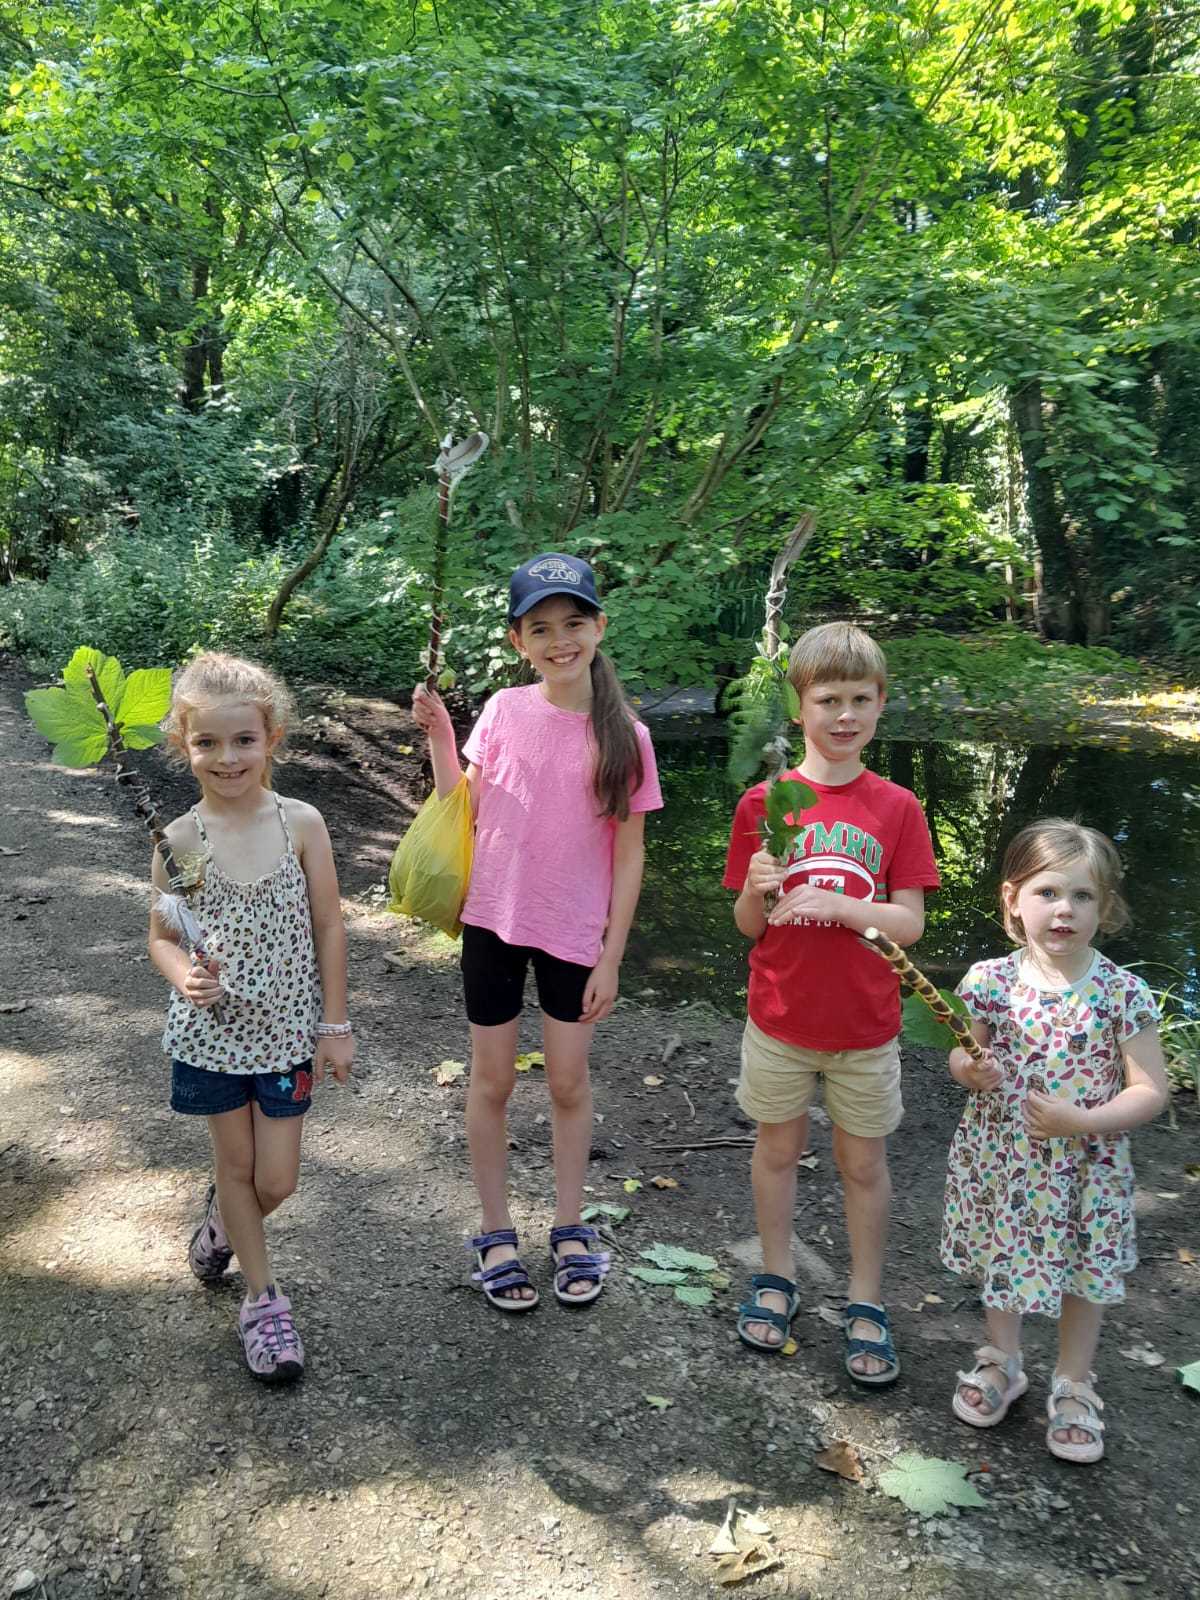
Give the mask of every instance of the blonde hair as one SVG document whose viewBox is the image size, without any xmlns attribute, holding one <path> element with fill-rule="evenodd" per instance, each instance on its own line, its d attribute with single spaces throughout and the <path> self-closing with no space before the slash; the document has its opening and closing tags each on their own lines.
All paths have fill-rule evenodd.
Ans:
<svg viewBox="0 0 1200 1600">
<path fill-rule="evenodd" d="M 1102 932 L 1113 933 L 1129 923 L 1130 913 L 1119 887 L 1124 875 L 1119 855 L 1112 841 L 1096 830 L 1064 818 L 1052 817 L 1037 820 L 1024 827 L 1011 841 L 1004 855 L 1001 877 L 1003 885 L 1011 885 L 1014 890 L 1041 872 L 1062 868 L 1076 860 L 1084 860 L 1094 876 L 1100 897 L 1099 927 Z M 1002 899 L 1004 928 L 1014 943 L 1025 945 L 1027 938 L 1022 921 Z"/>
<path fill-rule="evenodd" d="M 811 685 L 854 680 L 873 679 L 882 693 L 887 687 L 887 664 L 883 651 L 867 633 L 850 623 L 834 622 L 808 629 L 797 641 L 790 652 L 787 676 L 798 695 Z"/>
<path fill-rule="evenodd" d="M 273 756 L 278 749 L 294 713 L 294 699 L 287 687 L 277 675 L 256 663 L 220 652 L 202 652 L 176 674 L 172 690 L 171 706 L 164 725 L 169 749 L 186 761 L 187 720 L 194 711 L 223 703 L 253 704 L 262 714 L 269 747 L 262 786 L 270 787 Z"/>
</svg>

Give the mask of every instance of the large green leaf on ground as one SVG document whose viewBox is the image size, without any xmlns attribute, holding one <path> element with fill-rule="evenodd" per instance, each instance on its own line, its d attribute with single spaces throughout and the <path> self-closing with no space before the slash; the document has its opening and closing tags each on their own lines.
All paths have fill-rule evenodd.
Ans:
<svg viewBox="0 0 1200 1600">
<path fill-rule="evenodd" d="M 657 1266 L 664 1269 L 681 1269 L 699 1272 L 710 1272 L 716 1270 L 718 1264 L 715 1258 L 676 1246 L 671 1246 L 656 1242 L 652 1248 L 641 1252 L 643 1258 L 651 1261 Z"/>
<path fill-rule="evenodd" d="M 891 1469 L 879 1475 L 879 1487 L 886 1494 L 900 1500 L 911 1510 L 922 1516 L 933 1516 L 942 1513 L 948 1506 L 983 1507 L 987 1504 L 973 1485 L 966 1481 L 966 1469 L 959 1464 L 940 1458 L 926 1458 L 912 1451 L 897 1456 Z"/>
</svg>

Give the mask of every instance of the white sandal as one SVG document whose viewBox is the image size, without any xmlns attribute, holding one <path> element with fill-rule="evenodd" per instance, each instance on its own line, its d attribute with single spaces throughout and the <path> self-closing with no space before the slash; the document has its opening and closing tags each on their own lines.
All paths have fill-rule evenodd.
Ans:
<svg viewBox="0 0 1200 1600">
<path fill-rule="evenodd" d="M 1021 1354 L 1009 1355 L 993 1346 L 985 1345 L 975 1350 L 976 1365 L 971 1372 L 958 1371 L 958 1380 L 952 1401 L 952 1410 L 959 1419 L 974 1427 L 988 1429 L 1004 1420 L 1012 1403 L 1023 1395 L 1028 1387 L 1028 1380 L 1023 1370 Z M 971 1406 L 965 1399 L 963 1390 L 968 1387 L 976 1389 L 988 1407 L 985 1412 Z M 999 1369 L 1005 1375 L 1005 1386 L 1003 1390 L 982 1375 L 989 1369 Z"/>
<path fill-rule="evenodd" d="M 1103 1409 L 1103 1403 L 1090 1385 L 1055 1374 L 1047 1401 L 1048 1427 L 1046 1437 L 1046 1445 L 1051 1454 L 1062 1460 L 1079 1464 L 1091 1464 L 1100 1460 L 1104 1453 L 1104 1423 L 1100 1415 Z M 1055 1439 L 1055 1430 L 1079 1429 L 1091 1435 L 1090 1439 L 1082 1443 Z M 1085 1408 L 1085 1415 L 1067 1418 L 1058 1414 L 1063 1400 L 1073 1400 Z"/>
</svg>

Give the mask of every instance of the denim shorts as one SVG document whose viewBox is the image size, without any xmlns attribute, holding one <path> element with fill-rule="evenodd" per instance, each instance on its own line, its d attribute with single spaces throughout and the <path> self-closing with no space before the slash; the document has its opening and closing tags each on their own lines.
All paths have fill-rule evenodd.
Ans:
<svg viewBox="0 0 1200 1600">
<path fill-rule="evenodd" d="M 176 1059 L 172 1064 L 171 1108 L 177 1112 L 204 1116 L 219 1115 L 255 1102 L 266 1117 L 281 1118 L 304 1115 L 311 1107 L 312 1061 L 286 1067 L 283 1071 L 238 1074 L 200 1069 Z"/>
</svg>

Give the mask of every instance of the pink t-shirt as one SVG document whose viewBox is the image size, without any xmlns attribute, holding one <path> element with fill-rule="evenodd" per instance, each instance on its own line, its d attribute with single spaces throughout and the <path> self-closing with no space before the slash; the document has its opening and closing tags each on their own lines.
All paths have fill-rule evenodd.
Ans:
<svg viewBox="0 0 1200 1600">
<path fill-rule="evenodd" d="M 465 743 L 464 754 L 480 771 L 473 867 L 462 922 L 489 929 L 509 944 L 533 947 L 590 969 L 599 959 L 611 901 L 616 821 L 600 817 L 593 784 L 595 750 L 588 712 L 569 712 L 552 705 L 537 684 L 501 690 L 491 697 Z M 662 801 L 652 743 L 645 725 L 635 725 L 643 762 L 643 782 L 630 796 L 631 813 L 661 809 Z"/>
</svg>

